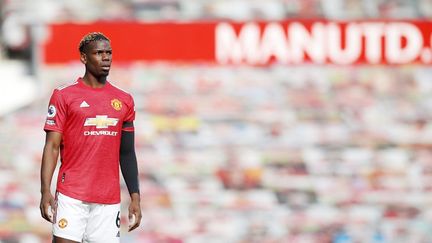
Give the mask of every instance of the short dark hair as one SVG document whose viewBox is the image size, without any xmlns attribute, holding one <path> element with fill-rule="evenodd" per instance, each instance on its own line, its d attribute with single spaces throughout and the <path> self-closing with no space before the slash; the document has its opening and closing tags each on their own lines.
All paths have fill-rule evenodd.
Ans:
<svg viewBox="0 0 432 243">
<path fill-rule="evenodd" d="M 109 38 L 104 35 L 103 33 L 99 32 L 91 32 L 87 34 L 81 39 L 81 40 L 79 44 L 79 49 L 80 53 L 84 53 L 86 48 L 87 47 L 89 43 L 102 40 L 110 42 Z"/>
</svg>

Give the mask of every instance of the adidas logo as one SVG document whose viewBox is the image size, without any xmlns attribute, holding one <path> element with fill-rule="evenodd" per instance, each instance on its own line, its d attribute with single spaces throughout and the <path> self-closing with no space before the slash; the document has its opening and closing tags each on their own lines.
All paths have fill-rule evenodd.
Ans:
<svg viewBox="0 0 432 243">
<path fill-rule="evenodd" d="M 116 237 L 120 237 L 120 232 L 119 230 Z"/>
<path fill-rule="evenodd" d="M 83 101 L 80 105 L 81 108 L 90 107 L 88 103 L 85 101 Z"/>
</svg>

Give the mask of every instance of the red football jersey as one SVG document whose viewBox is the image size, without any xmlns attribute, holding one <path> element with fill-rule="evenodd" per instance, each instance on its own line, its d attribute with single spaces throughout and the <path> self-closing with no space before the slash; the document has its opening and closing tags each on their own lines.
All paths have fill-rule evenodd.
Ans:
<svg viewBox="0 0 432 243">
<path fill-rule="evenodd" d="M 83 83 L 80 77 L 75 83 L 58 88 L 54 90 L 49 103 L 47 119 L 44 127 L 44 131 L 54 131 L 62 133 L 62 139 L 60 148 L 61 164 L 58 176 L 57 191 L 79 200 L 96 203 L 112 204 L 120 202 L 119 154 L 122 126 L 123 122 L 132 122 L 135 117 L 134 102 L 131 95 L 114 86 L 108 80 L 103 88 L 92 88 Z M 122 130 L 133 131 L 134 127 L 127 127 Z"/>
</svg>

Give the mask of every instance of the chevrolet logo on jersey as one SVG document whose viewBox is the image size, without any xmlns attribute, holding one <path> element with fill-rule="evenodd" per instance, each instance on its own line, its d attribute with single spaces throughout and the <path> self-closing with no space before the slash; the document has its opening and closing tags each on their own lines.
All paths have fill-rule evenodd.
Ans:
<svg viewBox="0 0 432 243">
<path fill-rule="evenodd" d="M 116 126 L 118 122 L 118 119 L 116 118 L 110 118 L 106 115 L 96 115 L 96 118 L 87 118 L 85 122 L 84 126 L 94 126 L 98 129 L 104 128 L 108 128 L 110 126 Z"/>
</svg>

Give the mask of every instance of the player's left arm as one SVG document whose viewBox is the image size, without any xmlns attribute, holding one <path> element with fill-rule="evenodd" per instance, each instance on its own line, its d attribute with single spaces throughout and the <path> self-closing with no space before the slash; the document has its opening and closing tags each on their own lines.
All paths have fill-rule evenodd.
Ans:
<svg viewBox="0 0 432 243">
<path fill-rule="evenodd" d="M 135 151 L 134 136 L 133 126 L 133 122 L 123 122 L 123 128 L 121 137 L 120 152 L 120 167 L 130 195 L 131 197 L 131 201 L 129 207 L 129 213 L 128 215 L 130 223 L 129 227 L 129 231 L 131 231 L 138 227 L 140 224 L 142 216 L 140 204 L 140 195 L 139 186 L 138 169 L 136 155 Z"/>
</svg>

